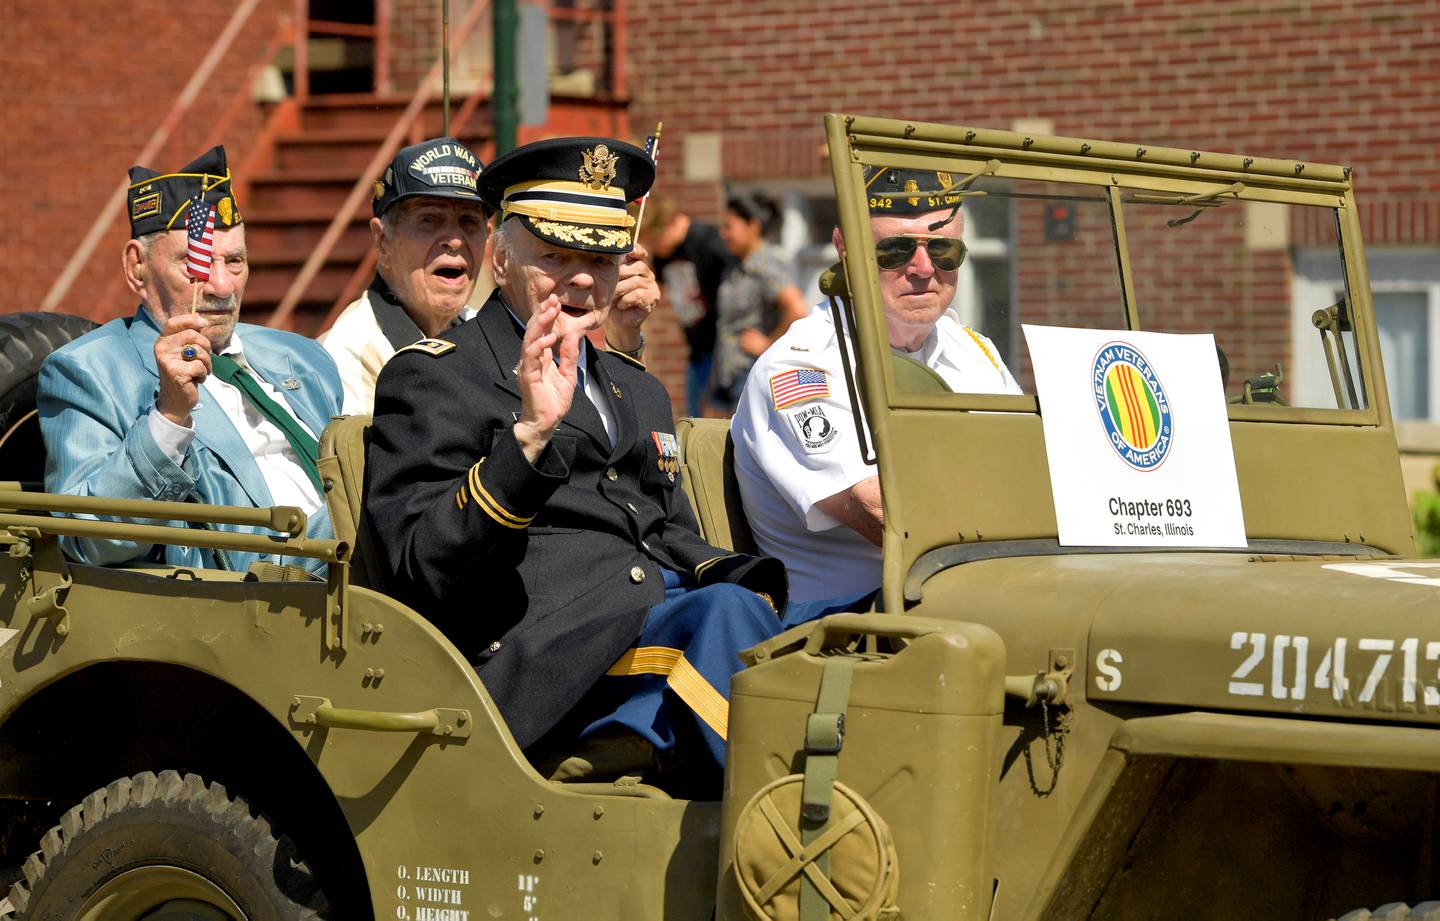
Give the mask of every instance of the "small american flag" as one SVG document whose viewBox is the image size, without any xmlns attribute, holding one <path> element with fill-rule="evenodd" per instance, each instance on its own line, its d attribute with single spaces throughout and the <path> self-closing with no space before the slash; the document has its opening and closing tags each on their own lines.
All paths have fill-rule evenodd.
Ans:
<svg viewBox="0 0 1440 921">
<path fill-rule="evenodd" d="M 202 195 L 197 195 L 191 199 L 188 210 L 186 227 L 188 244 L 187 271 L 191 280 L 195 282 L 207 282 L 210 275 L 213 258 L 213 241 L 216 212 L 214 207 L 205 203 Z"/>
<path fill-rule="evenodd" d="M 657 125 L 657 133 L 647 136 L 644 149 L 645 153 L 652 161 L 658 173 L 658 163 L 661 123 Z M 649 194 L 648 189 L 646 193 L 640 200 L 642 203 L 648 200 Z"/>
<path fill-rule="evenodd" d="M 829 397 L 829 390 L 826 372 L 818 369 L 796 369 L 773 375 L 770 380 L 773 401 L 776 409 L 783 409 L 807 400 Z"/>
</svg>

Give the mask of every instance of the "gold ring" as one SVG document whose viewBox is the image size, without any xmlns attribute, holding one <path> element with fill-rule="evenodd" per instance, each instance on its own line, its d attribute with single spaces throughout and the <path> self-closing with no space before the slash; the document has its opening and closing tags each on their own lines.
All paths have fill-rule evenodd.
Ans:
<svg viewBox="0 0 1440 921">
<path fill-rule="evenodd" d="M 198 350 L 192 345 L 187 345 L 182 348 L 181 353 L 182 357 L 186 360 L 195 360 L 198 356 Z"/>
</svg>

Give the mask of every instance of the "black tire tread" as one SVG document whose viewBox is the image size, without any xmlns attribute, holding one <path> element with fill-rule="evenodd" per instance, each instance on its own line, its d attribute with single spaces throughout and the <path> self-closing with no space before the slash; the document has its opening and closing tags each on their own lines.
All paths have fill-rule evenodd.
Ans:
<svg viewBox="0 0 1440 921">
<path fill-rule="evenodd" d="M 1350 911 L 1339 916 L 1334 921 L 1440 921 L 1440 901 L 1428 900 L 1411 906 L 1403 902 L 1392 902 L 1381 905 L 1372 910 L 1363 908 Z"/>
<path fill-rule="evenodd" d="M 23 918 L 31 893 L 44 878 L 49 867 L 65 855 L 72 842 L 107 818 L 132 810 L 143 809 L 157 801 L 169 806 L 179 805 L 193 813 L 206 813 L 220 832 L 235 837 L 246 850 L 255 851 L 279 843 L 270 823 L 263 814 L 254 814 L 243 799 L 232 797 L 219 783 L 208 783 L 198 774 L 183 775 L 173 770 L 163 770 L 158 773 L 149 771 L 119 779 L 87 796 L 62 816 L 58 824 L 41 838 L 39 850 L 29 856 L 23 866 L 23 878 L 12 886 L 8 899 L 0 902 L 0 921 L 15 921 Z M 305 920 L 325 918 L 323 910 L 309 909 L 302 916 Z"/>
<path fill-rule="evenodd" d="M 0 315 L 0 393 L 6 392 L 23 378 L 37 372 L 39 363 L 52 352 L 96 327 L 93 321 L 79 316 L 56 313 L 28 312 Z"/>
</svg>

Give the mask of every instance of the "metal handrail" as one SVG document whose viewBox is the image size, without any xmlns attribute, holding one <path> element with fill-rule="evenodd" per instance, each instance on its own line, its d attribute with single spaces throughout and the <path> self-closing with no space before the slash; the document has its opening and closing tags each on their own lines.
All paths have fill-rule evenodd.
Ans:
<svg viewBox="0 0 1440 921">
<path fill-rule="evenodd" d="M 408 105 L 355 183 L 344 203 L 330 223 L 317 246 L 311 253 L 268 321 L 270 327 L 283 327 L 348 226 L 353 220 L 361 205 L 370 197 L 373 179 L 393 157 L 409 129 L 429 101 L 444 65 L 438 59 L 417 87 Z M 489 5 L 488 0 L 481 0 L 471 7 L 452 39 L 457 46 L 464 43 Z"/>
<path fill-rule="evenodd" d="M 225 28 L 217 38 L 177 97 L 170 110 L 137 156 L 134 162 L 147 163 L 157 155 L 195 101 L 222 59 L 259 5 L 260 0 L 243 0 L 235 9 Z M 98 211 L 88 232 L 52 285 L 41 304 L 41 311 L 54 311 L 70 290 L 82 269 L 91 262 L 95 250 L 117 214 L 123 210 L 129 183 L 127 176 Z"/>
<path fill-rule="evenodd" d="M 101 540 L 127 540 L 141 543 L 185 546 L 312 558 L 334 563 L 347 562 L 351 547 L 344 541 L 197 529 L 160 525 L 147 525 L 90 519 L 0 513 L 0 530 L 32 529 L 38 533 Z"/>
<path fill-rule="evenodd" d="M 262 527 L 294 537 L 303 536 L 307 523 L 307 515 L 299 508 L 288 506 L 258 508 L 213 505 L 193 503 L 30 492 L 0 488 L 0 511 L 52 511 L 164 521 L 181 520 L 199 523 Z"/>
<path fill-rule="evenodd" d="M 377 254 L 375 248 L 371 246 L 359 263 L 319 327 L 320 332 L 328 329 L 350 303 L 354 301 L 368 285 L 375 269 Z M 451 122 L 451 136 L 460 138 L 463 127 L 476 110 L 481 99 L 485 97 L 488 84 L 478 80 Z"/>
</svg>

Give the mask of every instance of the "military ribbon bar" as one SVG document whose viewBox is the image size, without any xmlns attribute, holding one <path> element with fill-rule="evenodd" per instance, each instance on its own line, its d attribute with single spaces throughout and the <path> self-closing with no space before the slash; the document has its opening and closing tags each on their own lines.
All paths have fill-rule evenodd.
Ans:
<svg viewBox="0 0 1440 921">
<path fill-rule="evenodd" d="M 795 369 L 773 375 L 770 380 L 773 403 L 776 409 L 782 409 L 812 399 L 822 399 L 830 396 L 826 372 L 818 369 Z"/>
</svg>

